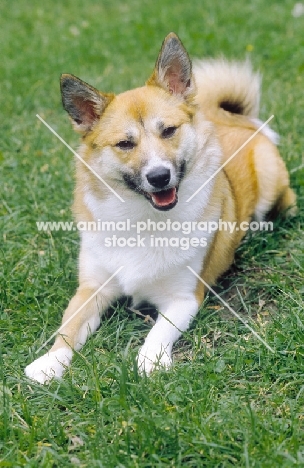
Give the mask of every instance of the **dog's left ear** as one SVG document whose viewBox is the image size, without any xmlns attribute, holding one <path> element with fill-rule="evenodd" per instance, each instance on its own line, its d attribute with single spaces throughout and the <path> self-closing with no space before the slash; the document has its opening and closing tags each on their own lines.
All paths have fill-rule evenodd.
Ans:
<svg viewBox="0 0 304 468">
<path fill-rule="evenodd" d="M 188 54 L 181 41 L 175 33 L 170 33 L 165 39 L 158 57 L 153 74 L 149 79 L 146 84 L 160 86 L 172 94 L 181 95 L 185 97 L 194 92 L 194 84 L 192 74 L 192 65 Z"/>
</svg>

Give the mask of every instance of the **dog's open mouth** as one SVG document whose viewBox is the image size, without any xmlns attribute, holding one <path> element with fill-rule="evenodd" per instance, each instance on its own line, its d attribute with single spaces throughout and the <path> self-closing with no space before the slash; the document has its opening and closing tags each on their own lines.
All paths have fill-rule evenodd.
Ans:
<svg viewBox="0 0 304 468">
<path fill-rule="evenodd" d="M 156 209 L 165 211 L 168 210 L 172 209 L 176 204 L 178 200 L 177 191 L 176 187 L 156 192 L 144 192 L 145 195 Z"/>
<path fill-rule="evenodd" d="M 184 163 L 181 168 L 179 181 L 175 187 L 172 187 L 161 190 L 153 189 L 151 186 L 151 191 L 146 191 L 141 187 L 140 178 L 138 184 L 135 177 L 128 174 L 123 174 L 123 178 L 128 188 L 135 192 L 144 196 L 151 204 L 155 209 L 162 211 L 166 211 L 170 210 L 175 207 L 178 201 L 178 195 L 179 185 L 182 178 L 184 174 Z"/>
</svg>

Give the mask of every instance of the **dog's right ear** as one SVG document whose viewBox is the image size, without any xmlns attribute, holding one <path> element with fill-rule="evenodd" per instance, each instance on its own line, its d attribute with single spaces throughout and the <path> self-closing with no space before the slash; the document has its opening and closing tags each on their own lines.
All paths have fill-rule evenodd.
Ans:
<svg viewBox="0 0 304 468">
<path fill-rule="evenodd" d="M 75 76 L 68 74 L 62 74 L 60 82 L 63 107 L 68 113 L 73 121 L 74 127 L 79 133 L 86 133 L 90 131 L 98 120 L 108 105 L 114 97 L 114 94 L 106 94 L 100 92 Z"/>
</svg>

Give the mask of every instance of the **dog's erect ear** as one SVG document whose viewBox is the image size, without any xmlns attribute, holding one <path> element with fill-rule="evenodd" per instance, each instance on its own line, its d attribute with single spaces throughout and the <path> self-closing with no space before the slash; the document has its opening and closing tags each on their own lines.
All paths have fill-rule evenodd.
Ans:
<svg viewBox="0 0 304 468">
<path fill-rule="evenodd" d="M 100 92 L 75 76 L 68 74 L 63 74 L 60 81 L 63 106 L 70 116 L 76 130 L 82 133 L 86 133 L 91 130 L 107 106 L 115 96 L 112 94 L 104 94 Z"/>
<path fill-rule="evenodd" d="M 187 52 L 182 43 L 176 34 L 170 33 L 165 39 L 158 57 L 153 74 L 152 75 L 147 82 L 147 85 L 154 85 L 161 86 L 172 94 L 187 95 L 194 91 L 191 61 Z"/>
</svg>

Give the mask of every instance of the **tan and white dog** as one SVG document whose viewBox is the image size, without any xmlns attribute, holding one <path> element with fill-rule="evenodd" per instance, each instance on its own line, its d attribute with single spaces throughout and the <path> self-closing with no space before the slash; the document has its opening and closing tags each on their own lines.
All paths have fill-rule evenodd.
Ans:
<svg viewBox="0 0 304 468">
<path fill-rule="evenodd" d="M 288 173 L 275 145 L 277 135 L 266 127 L 246 144 L 224 168 L 220 169 L 224 162 L 252 136 L 261 124 L 258 118 L 260 79 L 258 74 L 253 73 L 248 63 L 230 63 L 223 60 L 199 61 L 193 69 L 188 55 L 177 35 L 171 33 L 165 38 L 152 75 L 144 86 L 118 95 L 102 93 L 72 75 L 62 75 L 61 82 L 63 105 L 70 116 L 76 130 L 82 134 L 82 142 L 79 153 L 89 167 L 77 161 L 77 168 L 74 210 L 77 220 L 83 222 L 103 220 L 117 223 L 129 219 L 131 227 L 128 236 L 137 237 L 136 225 L 149 221 L 167 226 L 161 233 L 162 237 L 181 239 L 184 233 L 170 230 L 168 224 L 190 222 L 197 227 L 201 221 L 208 222 L 228 221 L 237 223 L 248 222 L 254 217 L 260 221 L 271 211 L 285 211 L 295 205 L 295 194 L 289 187 Z M 131 296 L 135 305 L 144 300 L 154 304 L 161 314 L 138 353 L 138 367 L 148 374 L 158 365 L 168 367 L 172 364 L 171 353 L 173 344 L 189 326 L 204 298 L 204 286 L 187 267 L 188 266 L 210 285 L 231 266 L 235 251 L 246 231 L 239 229 L 204 232 L 204 243 L 201 242 L 202 231 L 193 228 L 189 248 L 181 249 L 177 242 L 157 247 L 146 245 L 120 247 L 106 244 L 107 231 L 81 231 L 81 246 L 79 260 L 79 287 L 63 316 L 62 327 L 50 351 L 26 367 L 25 372 L 28 377 L 42 383 L 61 376 L 72 359 L 73 349 L 78 350 L 84 345 L 89 334 L 98 328 L 101 315 L 113 301 L 124 295 Z M 104 181 L 106 185 L 92 172 L 90 168 Z M 120 196 L 113 194 L 109 187 Z"/>
</svg>

